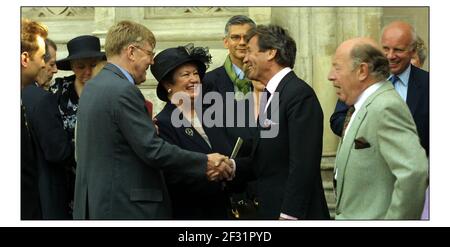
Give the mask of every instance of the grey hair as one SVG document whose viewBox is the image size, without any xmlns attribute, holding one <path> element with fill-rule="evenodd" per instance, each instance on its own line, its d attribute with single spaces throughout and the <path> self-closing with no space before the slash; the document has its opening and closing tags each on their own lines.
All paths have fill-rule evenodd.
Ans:
<svg viewBox="0 0 450 247">
<path fill-rule="evenodd" d="M 358 44 L 353 47 L 350 53 L 350 57 L 353 62 L 353 69 L 354 69 L 361 64 L 364 63 L 368 64 L 369 72 L 375 79 L 380 80 L 384 80 L 388 77 L 390 72 L 389 67 L 389 63 L 387 59 L 383 54 L 381 50 L 378 49 L 372 45 L 368 44 Z"/>
<path fill-rule="evenodd" d="M 235 25 L 242 25 L 247 24 L 251 26 L 251 28 L 255 28 L 256 26 L 255 22 L 250 18 L 244 15 L 234 15 L 236 16 L 232 16 L 227 22 L 225 28 L 225 36 L 228 36 L 229 34 L 229 30 L 230 26 Z"/>
<path fill-rule="evenodd" d="M 275 60 L 279 65 L 292 68 L 294 67 L 296 55 L 296 43 L 286 30 L 279 26 L 275 25 L 259 25 L 254 29 L 250 29 L 247 34 L 246 40 L 247 44 L 252 37 L 257 36 L 258 38 L 258 45 L 260 51 L 265 51 L 271 49 L 277 50 Z"/>
</svg>

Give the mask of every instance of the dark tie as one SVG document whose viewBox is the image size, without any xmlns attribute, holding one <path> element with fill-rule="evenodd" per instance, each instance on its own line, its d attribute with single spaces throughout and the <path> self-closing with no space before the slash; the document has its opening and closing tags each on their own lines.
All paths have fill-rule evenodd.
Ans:
<svg viewBox="0 0 450 247">
<path fill-rule="evenodd" d="M 400 80 L 400 78 L 396 75 L 394 75 L 389 79 L 393 85 L 394 87 L 396 83 L 396 82 Z"/>
<path fill-rule="evenodd" d="M 271 94 L 265 87 L 264 90 L 261 95 L 260 100 L 260 107 L 259 116 L 263 116 L 264 115 L 264 111 L 268 101 L 271 95 Z"/>
<path fill-rule="evenodd" d="M 345 118 L 342 132 L 341 136 L 344 137 L 344 136 L 346 129 L 347 128 L 350 121 L 351 117 L 355 110 L 355 108 L 352 104 L 352 106 L 350 106 L 348 110 Z"/>
</svg>

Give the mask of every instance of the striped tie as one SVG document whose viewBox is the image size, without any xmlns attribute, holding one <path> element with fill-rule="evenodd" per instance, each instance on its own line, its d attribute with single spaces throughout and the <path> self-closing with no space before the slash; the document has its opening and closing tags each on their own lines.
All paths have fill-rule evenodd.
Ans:
<svg viewBox="0 0 450 247">
<path fill-rule="evenodd" d="M 400 78 L 398 76 L 394 75 L 389 79 L 394 87 L 395 87 L 396 82 L 400 80 Z"/>
</svg>

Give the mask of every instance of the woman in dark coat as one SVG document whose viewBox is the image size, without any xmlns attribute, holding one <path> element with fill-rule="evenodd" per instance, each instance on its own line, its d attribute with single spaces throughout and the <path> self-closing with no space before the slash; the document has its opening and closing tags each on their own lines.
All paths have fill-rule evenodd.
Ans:
<svg viewBox="0 0 450 247">
<path fill-rule="evenodd" d="M 188 46 L 165 49 L 157 55 L 151 68 L 152 73 L 158 81 L 157 95 L 160 100 L 167 102 L 164 108 L 156 117 L 156 122 L 159 128 L 159 134 L 163 139 L 184 149 L 205 153 L 212 153 L 216 152 L 226 155 L 230 155 L 232 147 L 228 142 L 223 129 L 215 127 L 206 127 L 200 116 L 203 110 L 200 103 L 197 108 L 195 103 L 201 93 L 201 82 L 211 58 L 207 48 Z M 206 180 L 191 179 L 183 177 L 175 171 L 164 173 L 172 202 L 174 219 L 227 219 L 227 210 L 229 206 L 229 200 L 225 188 L 225 182 L 211 182 Z M 171 117 L 177 116 L 178 121 Z"/>
</svg>

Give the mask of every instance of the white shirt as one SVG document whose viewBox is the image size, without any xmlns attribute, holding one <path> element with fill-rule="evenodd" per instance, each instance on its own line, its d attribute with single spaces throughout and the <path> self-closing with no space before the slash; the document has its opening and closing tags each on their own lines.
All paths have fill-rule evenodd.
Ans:
<svg viewBox="0 0 450 247">
<path fill-rule="evenodd" d="M 292 69 L 288 67 L 285 67 L 273 76 L 269 81 L 266 86 L 266 88 L 270 93 L 271 95 L 268 100 L 266 105 L 265 106 L 264 112 L 266 112 L 269 105 L 272 99 L 276 89 L 281 81 L 288 73 L 292 71 Z"/>
<path fill-rule="evenodd" d="M 383 80 L 373 84 L 364 90 L 360 96 L 359 96 L 354 105 L 355 109 L 354 113 L 352 115 L 348 125 L 345 131 L 343 139 L 344 138 L 345 139 L 346 134 L 350 128 L 353 121 L 355 117 L 359 110 L 365 102 L 378 88 L 382 86 L 382 85 L 385 81 Z"/>
</svg>

